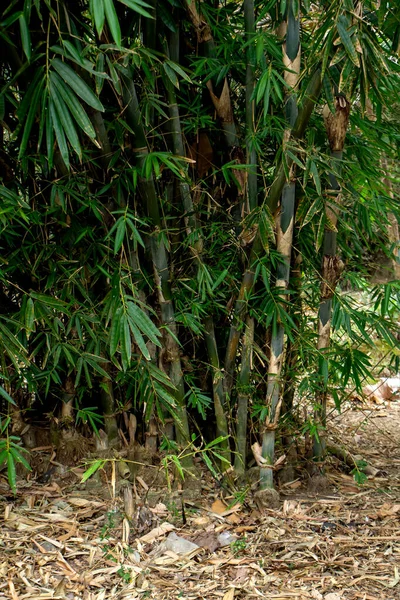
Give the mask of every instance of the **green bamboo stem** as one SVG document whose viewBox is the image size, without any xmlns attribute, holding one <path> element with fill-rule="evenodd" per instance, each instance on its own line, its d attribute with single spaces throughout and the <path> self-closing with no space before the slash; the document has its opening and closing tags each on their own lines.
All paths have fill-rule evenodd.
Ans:
<svg viewBox="0 0 400 600">
<path fill-rule="evenodd" d="M 254 284 L 255 272 L 250 268 L 245 271 L 241 287 L 238 298 L 235 304 L 235 309 L 233 323 L 230 329 L 225 358 L 225 370 L 224 387 L 225 393 L 229 398 L 230 396 L 234 380 L 234 376 L 238 346 L 243 327 L 244 317 L 247 310 L 247 300 L 251 293 Z M 263 250 L 260 242 L 259 253 Z M 253 250 L 256 249 L 253 242 Z"/>
<path fill-rule="evenodd" d="M 295 375 L 299 357 L 299 343 L 297 334 L 296 341 L 292 341 L 288 338 L 286 342 L 285 361 L 285 374 L 284 387 L 282 395 L 282 412 L 290 417 L 292 412 L 295 392 Z M 296 331 L 300 332 L 302 304 L 301 301 L 301 264 L 302 258 L 300 253 L 295 250 L 296 243 L 294 243 L 292 250 L 292 255 L 289 282 L 290 296 L 291 315 Z M 292 441 L 290 430 L 290 420 L 282 439 L 283 445 L 289 458 L 296 454 Z M 286 481 L 292 481 L 293 467 L 289 459 L 284 468 L 287 475 Z M 295 230 L 294 235 L 297 235 Z"/>
<path fill-rule="evenodd" d="M 320 354 L 319 377 L 319 383 L 320 387 L 316 395 L 316 408 L 315 417 L 320 426 L 319 435 L 314 437 L 313 444 L 314 459 L 317 463 L 323 461 L 326 450 L 325 430 L 326 426 L 327 382 L 323 374 L 326 370 L 323 365 L 327 359 L 327 352 L 330 346 L 332 302 L 336 286 L 341 274 L 343 266 L 337 255 L 337 224 L 341 200 L 341 188 L 334 173 L 329 173 L 331 199 L 327 200 L 325 208 L 326 214 L 326 225 L 324 234 L 322 267 L 321 272 L 320 302 L 318 316 L 318 341 L 317 346 Z M 340 173 L 344 145 L 350 110 L 350 105 L 344 97 L 340 95 L 335 98 L 335 114 L 331 113 L 327 106 L 324 110 L 324 121 L 331 149 L 331 154 L 335 167 L 335 172 Z"/>
<path fill-rule="evenodd" d="M 247 448 L 248 437 L 247 435 L 248 405 L 250 394 L 250 379 L 252 367 L 252 357 L 254 338 L 254 319 L 248 315 L 246 321 L 246 325 L 243 337 L 243 347 L 240 373 L 238 377 L 237 395 L 236 442 L 235 469 L 236 474 L 240 477 L 244 475 L 246 466 Z"/>
<path fill-rule="evenodd" d="M 238 145 L 239 143 L 230 96 L 229 81 L 225 78 L 222 85 L 218 85 L 216 81 L 209 80 L 206 85 L 209 90 L 211 98 L 222 127 L 227 145 L 230 149 Z M 187 5 L 187 9 L 189 17 L 196 31 L 198 44 L 203 45 L 205 56 L 211 58 L 216 58 L 216 52 L 215 44 L 210 27 L 203 15 L 199 13 L 195 1 L 191 0 Z"/>
<path fill-rule="evenodd" d="M 179 108 L 177 102 L 175 87 L 169 79 L 165 76 L 165 83 L 168 99 L 169 122 L 173 153 L 178 156 L 184 157 L 185 153 Z M 200 234 L 190 188 L 188 181 L 187 169 L 185 169 L 186 179 L 179 181 L 179 188 L 183 206 L 185 211 L 185 223 L 187 234 L 191 236 L 194 232 L 198 233 L 197 238 L 192 248 L 192 251 L 196 257 L 201 254 L 203 246 L 202 239 Z M 171 57 L 177 58 L 179 42 L 179 37 L 178 32 L 171 34 L 169 41 L 169 52 Z"/>
<path fill-rule="evenodd" d="M 107 133 L 102 113 L 100 111 L 93 109 L 88 110 L 94 128 L 96 133 L 96 138 L 100 144 L 102 152 L 100 156 L 100 160 L 102 165 L 107 173 L 108 168 L 112 155 L 111 151 L 111 147 Z"/>
<path fill-rule="evenodd" d="M 229 444 L 229 434 L 227 422 L 225 397 L 222 383 L 223 377 L 220 366 L 217 346 L 213 321 L 212 317 L 206 317 L 204 324 L 205 326 L 205 339 L 209 358 L 212 369 L 212 379 L 214 407 L 216 422 L 217 436 L 226 438 L 221 444 L 221 454 L 225 460 L 221 462 L 222 471 L 229 469 L 231 464 L 231 456 Z"/>
<path fill-rule="evenodd" d="M 314 459 L 318 462 L 322 461 L 326 453 L 326 440 L 324 431 L 326 427 L 327 395 L 327 386 L 322 374 L 323 364 L 326 359 L 326 353 L 330 346 L 331 328 L 332 302 L 335 284 L 331 283 L 331 269 L 338 269 L 338 261 L 336 256 L 337 248 L 337 232 L 336 227 L 338 216 L 338 205 L 340 201 L 340 185 L 334 175 L 330 172 L 329 176 L 330 184 L 330 193 L 334 198 L 334 203 L 328 203 L 326 209 L 327 215 L 333 227 L 326 228 L 324 233 L 323 252 L 323 259 L 321 275 L 321 295 L 318 316 L 318 340 L 317 347 L 320 353 L 320 363 L 319 372 L 320 388 L 316 395 L 316 417 L 321 426 L 321 431 L 313 440 L 313 449 Z M 333 151 L 332 155 L 339 167 L 343 151 Z"/>
<path fill-rule="evenodd" d="M 249 263 L 249 267 L 246 270 L 243 276 L 238 298 L 236 303 L 226 351 L 225 364 L 226 381 L 224 385 L 226 393 L 229 393 L 232 386 L 234 369 L 241 328 L 247 305 L 247 299 L 250 295 L 253 288 L 255 276 L 255 265 L 259 257 L 264 253 L 259 233 L 257 233 L 253 242 Z M 312 112 L 314 106 L 318 99 L 322 86 L 321 71 L 317 70 L 311 80 L 308 87 L 303 104 L 300 110 L 293 129 L 291 133 L 291 137 L 296 140 L 301 138 L 304 133 Z M 282 164 L 278 169 L 275 179 L 271 187 L 267 198 L 266 203 L 272 213 L 275 213 L 286 181 L 286 176 L 284 168 Z M 293 161 L 288 155 L 285 160 L 289 169 L 292 165 Z"/>
<path fill-rule="evenodd" d="M 154 227 L 154 231 L 151 237 L 150 244 L 161 315 L 161 320 L 166 329 L 165 348 L 170 366 L 170 379 L 176 389 L 175 395 L 177 403 L 176 409 L 176 434 L 178 443 L 184 447 L 190 440 L 189 425 L 185 402 L 185 395 L 179 347 L 176 340 L 177 330 L 170 281 L 170 272 L 165 244 L 159 234 L 162 226 L 157 193 L 154 179 L 151 174 L 149 178 L 139 177 L 139 189 L 148 213 Z M 138 168 L 142 168 L 148 152 L 147 143 L 142 121 L 135 87 L 131 77 L 123 76 L 123 96 L 126 107 L 126 115 L 129 123 L 135 134 L 135 146 L 134 151 Z M 193 462 L 191 457 L 186 457 L 184 466 L 188 468 L 192 467 Z"/>
<path fill-rule="evenodd" d="M 244 10 L 245 30 L 247 46 L 246 57 L 246 140 L 247 164 L 254 165 L 248 170 L 247 189 L 248 207 L 251 212 L 257 205 L 258 194 L 257 185 L 257 155 L 252 138 L 253 138 L 255 129 L 254 117 L 255 113 L 255 101 L 252 97 L 254 91 L 255 81 L 255 52 L 254 47 L 255 25 L 254 0 L 244 0 Z"/>
<path fill-rule="evenodd" d="M 265 425 L 262 443 L 262 455 L 265 460 L 266 467 L 260 469 L 260 489 L 273 488 L 273 472 L 271 467 L 274 463 L 275 433 L 279 421 L 281 404 L 281 372 L 283 363 L 284 341 L 285 332 L 283 325 L 279 323 L 272 335 L 269 362 L 269 370 L 267 384 L 266 404 L 269 409 L 268 419 Z M 284 295 L 289 283 L 290 263 L 293 234 L 295 198 L 295 181 L 285 186 L 282 195 L 281 217 L 277 232 L 277 249 L 282 254 L 283 262 L 278 265 L 276 287 L 281 289 Z"/>
<path fill-rule="evenodd" d="M 100 387 L 100 396 L 103 410 L 105 431 L 106 432 L 109 446 L 112 447 L 119 443 L 119 435 L 118 426 L 116 418 L 116 408 L 113 387 L 113 383 L 111 379 L 104 377 Z M 101 366 L 109 373 L 109 363 L 105 363 Z"/>
<path fill-rule="evenodd" d="M 267 384 L 266 405 L 269 410 L 262 440 L 262 456 L 265 460 L 265 467 L 260 467 L 260 489 L 273 488 L 273 471 L 275 444 L 275 433 L 278 426 L 282 402 L 281 389 L 281 373 L 283 364 L 284 342 L 285 332 L 284 327 L 280 322 L 272 334 L 269 361 L 269 370 Z M 281 212 L 277 227 L 277 249 L 284 261 L 278 265 L 277 271 L 276 288 L 281 294 L 283 303 L 286 299 L 286 293 L 289 283 L 294 224 L 295 200 L 296 185 L 295 180 L 295 170 L 293 165 L 290 171 L 291 180 L 284 184 L 281 200 Z M 290 137 L 290 128 L 295 126 L 298 113 L 296 98 L 296 91 L 300 70 L 300 50 L 299 27 L 288 27 L 285 22 L 286 42 L 283 46 L 283 60 L 286 67 L 285 80 L 290 87 L 290 91 L 286 100 L 286 118 L 289 126 L 285 135 L 286 139 Z M 288 2 L 288 22 L 294 18 L 292 1 Z M 299 23 L 299 15 L 295 15 L 298 23 Z"/>
<path fill-rule="evenodd" d="M 400 246 L 399 223 L 396 216 L 393 212 L 389 212 L 387 216 L 388 218 L 388 239 L 390 246 L 390 250 L 392 254 L 392 264 L 390 274 L 391 278 L 395 280 L 400 280 Z M 392 182 L 389 176 L 389 168 L 387 156 L 383 155 L 381 158 L 382 172 L 384 173 L 383 184 L 384 184 L 386 193 L 393 199 L 394 195 Z"/>
<path fill-rule="evenodd" d="M 255 210 L 258 203 L 257 176 L 257 156 L 253 141 L 255 126 L 254 120 L 255 102 L 252 98 L 255 84 L 255 53 L 254 48 L 255 26 L 254 0 L 244 0 L 244 14 L 246 41 L 248 43 L 246 55 L 246 160 L 248 165 L 252 165 L 248 171 L 247 180 L 247 211 Z M 243 340 L 240 372 L 238 378 L 237 393 L 235 470 L 238 477 L 243 477 L 246 467 L 247 443 L 247 431 L 249 388 L 252 363 L 252 355 L 254 336 L 254 319 L 247 317 Z M 228 366 L 230 386 L 232 384 L 235 361 L 235 356 L 231 355 Z M 235 333 L 240 335 L 239 327 Z"/>
<path fill-rule="evenodd" d="M 147 10 L 152 16 L 154 18 L 146 18 L 142 19 L 143 29 L 143 44 L 145 48 L 156 49 L 157 33 L 157 12 L 156 7 L 157 5 L 156 0 L 147 0 L 148 7 Z"/>
<path fill-rule="evenodd" d="M 205 338 L 208 354 L 213 371 L 213 391 L 214 409 L 216 420 L 217 436 L 227 438 L 221 445 L 221 454 L 227 462 L 221 461 L 222 471 L 226 471 L 230 466 L 229 432 L 219 360 L 213 320 L 210 316 L 205 319 Z M 194 232 L 198 234 L 191 249 L 196 261 L 202 261 L 203 241 L 197 219 L 188 182 L 180 180 L 179 186 L 182 202 L 185 212 L 185 222 L 187 234 L 192 236 Z M 176 98 L 175 88 L 167 78 L 165 82 L 167 92 L 173 152 L 180 157 L 185 155 L 179 109 Z M 179 36 L 173 33 L 170 37 L 170 56 L 177 57 L 178 53 Z M 198 268 L 199 262 L 194 267 Z"/>
</svg>

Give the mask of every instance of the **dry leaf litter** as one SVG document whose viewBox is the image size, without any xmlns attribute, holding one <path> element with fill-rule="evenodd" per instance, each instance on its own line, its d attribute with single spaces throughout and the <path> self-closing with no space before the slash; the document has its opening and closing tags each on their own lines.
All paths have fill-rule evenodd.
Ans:
<svg viewBox="0 0 400 600">
<path fill-rule="evenodd" d="M 279 510 L 259 512 L 249 492 L 243 505 L 223 496 L 217 486 L 210 485 L 205 473 L 202 493 L 188 501 L 182 492 L 185 521 L 179 502 L 172 507 L 166 502 L 150 507 L 135 499 L 135 513 L 130 520 L 124 516 L 124 502 L 121 495 L 104 500 L 92 492 L 65 486 L 55 478 L 44 486 L 34 482 L 21 482 L 16 499 L 10 496 L 4 480 L 0 481 L 1 507 L 0 568 L 0 599 L 25 600 L 65 599 L 72 600 L 137 599 L 230 600 L 247 598 L 337 600 L 400 600 L 400 403 L 393 402 L 386 405 L 363 405 L 361 410 L 349 410 L 334 420 L 333 431 L 341 442 L 368 461 L 375 470 L 363 486 L 357 486 L 352 476 L 332 467 L 327 471 L 331 490 L 321 498 L 311 494 L 300 480 L 284 485 L 280 491 L 282 502 Z"/>
</svg>

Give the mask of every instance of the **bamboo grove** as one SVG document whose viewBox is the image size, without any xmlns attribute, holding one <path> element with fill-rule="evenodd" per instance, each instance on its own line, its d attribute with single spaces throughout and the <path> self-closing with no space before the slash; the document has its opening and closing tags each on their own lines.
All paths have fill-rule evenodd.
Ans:
<svg viewBox="0 0 400 600">
<path fill-rule="evenodd" d="M 193 467 L 193 458 L 199 451 L 211 470 L 230 481 L 242 481 L 251 460 L 258 465 L 260 490 L 274 489 L 277 462 L 288 479 L 300 465 L 299 439 L 311 439 L 312 473 L 323 474 L 332 399 L 338 411 L 352 389 L 360 390 L 372 372 L 371 351 L 378 341 L 386 350 L 381 366 L 398 370 L 399 246 L 398 176 L 400 7 L 396 1 L 348 0 L 252 0 L 220 2 L 177 0 L 11 0 L 0 8 L 0 265 L 1 419 L 0 462 L 7 462 L 10 482 L 15 485 L 15 464 L 29 459 L 19 446 L 25 424 L 45 417 L 74 432 L 88 423 L 96 435 L 104 428 L 109 446 L 119 445 L 121 432 L 127 439 L 133 419 L 137 425 L 137 440 L 156 452 L 174 454 L 184 473 Z M 374 261 L 385 264 L 386 275 L 382 283 L 371 282 Z M 369 294 L 370 304 L 359 307 L 356 294 Z"/>
</svg>

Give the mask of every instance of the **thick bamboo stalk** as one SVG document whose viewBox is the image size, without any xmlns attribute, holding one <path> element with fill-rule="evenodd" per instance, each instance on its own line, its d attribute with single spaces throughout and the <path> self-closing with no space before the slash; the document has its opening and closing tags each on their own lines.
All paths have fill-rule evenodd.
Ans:
<svg viewBox="0 0 400 600">
<path fill-rule="evenodd" d="M 172 150 L 176 156 L 185 157 L 185 153 L 181 123 L 180 115 L 176 95 L 175 88 L 171 81 L 166 77 L 165 80 L 165 86 L 167 91 L 168 101 L 168 108 L 170 120 L 169 123 L 172 142 Z M 193 233 L 198 232 L 192 251 L 196 257 L 201 254 L 203 245 L 199 227 L 197 221 L 186 168 L 186 179 L 179 181 L 179 188 L 183 206 L 185 211 L 185 222 L 186 230 L 188 235 L 193 235 Z M 179 39 L 179 32 L 171 34 L 169 42 L 169 49 L 170 55 L 176 58 L 179 53 L 178 49 Z"/>
<path fill-rule="evenodd" d="M 244 317 L 247 306 L 247 300 L 250 296 L 254 283 L 256 262 L 264 252 L 259 233 L 257 233 L 253 242 L 248 267 L 244 273 L 238 298 L 235 304 L 234 313 L 227 346 L 225 361 L 225 372 L 226 376 L 224 384 L 225 390 L 229 396 L 233 381 L 233 376 L 238 345 Z M 311 80 L 308 87 L 303 104 L 300 110 L 290 137 L 298 141 L 304 133 L 312 113 L 314 106 L 318 99 L 322 86 L 321 71 L 317 70 Z M 266 200 L 266 204 L 272 213 L 276 211 L 286 180 L 285 169 L 282 164 L 279 168 Z M 285 162 L 290 170 L 294 161 L 288 155 Z"/>
<path fill-rule="evenodd" d="M 391 268 L 388 276 L 396 280 L 400 279 L 400 245 L 399 224 L 396 216 L 390 211 L 387 216 L 388 220 L 388 227 L 387 231 L 389 244 L 392 255 Z M 388 160 L 386 155 L 382 154 L 380 159 L 382 171 L 384 175 L 383 180 L 382 179 L 387 194 L 392 198 L 394 198 L 392 181 L 389 176 Z M 372 122 L 376 122 L 376 117 L 372 103 L 369 99 L 367 99 L 366 106 L 366 112 L 368 117 Z M 387 139 L 387 141 L 390 146 L 390 142 Z"/>
<path fill-rule="evenodd" d="M 254 50 L 255 24 L 254 0 L 244 0 L 244 7 L 245 30 L 247 46 L 246 57 L 246 138 L 247 164 L 254 165 L 248 170 L 247 185 L 248 208 L 251 212 L 257 205 L 257 198 L 258 194 L 257 187 L 257 154 L 254 145 L 253 139 L 255 128 L 255 100 L 252 98 L 255 84 L 255 48 Z"/>
<path fill-rule="evenodd" d="M 323 374 L 328 371 L 324 366 L 327 359 L 326 355 L 330 345 L 332 305 L 332 299 L 343 268 L 343 263 L 337 255 L 337 224 L 341 201 L 341 188 L 334 173 L 329 173 L 330 187 L 329 193 L 330 197 L 326 203 L 326 226 L 324 234 L 322 267 L 321 274 L 320 302 L 318 316 L 318 341 L 317 346 L 320 353 L 319 380 L 319 389 L 316 395 L 316 418 L 320 425 L 319 435 L 314 438 L 313 445 L 314 458 L 318 461 L 323 460 L 326 450 L 325 428 L 326 424 L 327 381 Z M 335 114 L 331 113 L 327 106 L 324 110 L 325 125 L 331 149 L 332 159 L 335 165 L 335 172 L 340 172 L 345 137 L 349 119 L 350 105 L 344 96 L 337 96 L 335 102 Z"/>
<path fill-rule="evenodd" d="M 272 335 L 267 386 L 266 404 L 269 410 L 268 417 L 263 435 L 262 450 L 262 455 L 265 460 L 266 467 L 260 469 L 260 489 L 273 488 L 273 472 L 271 468 L 274 462 L 275 434 L 278 425 L 282 400 L 281 393 L 281 372 L 283 363 L 284 341 L 284 326 L 279 322 Z M 294 222 L 295 192 L 295 181 L 285 186 L 282 195 L 282 205 L 280 221 L 277 231 L 277 249 L 282 254 L 283 262 L 278 265 L 276 287 L 282 290 L 282 297 L 285 301 L 285 293 L 289 285 L 290 263 Z"/>
<path fill-rule="evenodd" d="M 119 444 L 119 435 L 118 426 L 116 418 L 116 408 L 112 380 L 108 378 L 104 377 L 100 389 L 100 395 L 104 417 L 104 426 L 108 441 L 108 446 L 112 447 Z M 101 366 L 109 373 L 109 363 L 105 363 Z"/>
<path fill-rule="evenodd" d="M 213 391 L 214 410 L 216 419 L 217 436 L 226 438 L 221 444 L 221 454 L 226 461 L 222 461 L 221 465 L 223 472 L 230 468 L 231 460 L 231 456 L 228 437 L 229 435 L 226 413 L 226 405 L 224 392 L 222 383 L 223 377 L 220 366 L 213 321 L 212 317 L 205 318 L 205 339 L 209 358 L 212 369 L 213 383 L 212 381 Z"/>
<path fill-rule="evenodd" d="M 209 358 L 213 373 L 213 391 L 214 409 L 216 420 L 217 436 L 226 438 L 221 445 L 221 454 L 225 460 L 221 462 L 222 472 L 230 467 L 229 433 L 219 359 L 212 316 L 210 316 L 205 319 L 205 339 Z M 185 223 L 187 234 L 191 235 L 194 242 L 191 250 L 197 262 L 194 268 L 198 269 L 199 263 L 202 259 L 203 241 L 200 228 L 198 224 L 188 181 L 180 180 L 179 185 L 180 193 L 185 213 Z M 177 156 L 184 156 L 185 154 L 179 109 L 176 98 L 175 88 L 170 81 L 165 81 L 168 97 L 168 103 L 173 151 Z M 170 55 L 176 58 L 178 53 L 177 48 L 179 41 L 176 34 L 171 34 L 170 39 Z M 198 234 L 194 239 L 193 237 L 194 232 Z"/>
<path fill-rule="evenodd" d="M 295 375 L 299 359 L 299 340 L 301 336 L 300 330 L 302 305 L 301 296 L 301 265 L 302 259 L 301 254 L 295 250 L 296 242 L 294 241 L 292 249 L 292 254 L 289 283 L 290 297 L 288 300 L 290 303 L 291 311 L 290 315 L 297 333 L 295 341 L 287 338 L 285 352 L 284 379 L 283 384 L 281 414 L 284 415 L 284 427 L 282 433 L 282 443 L 287 459 L 285 465 L 279 473 L 279 482 L 286 483 L 293 480 L 295 475 L 294 466 L 297 460 L 297 451 L 292 434 L 292 428 L 294 423 L 293 412 L 293 407 L 296 384 L 296 379 Z M 296 235 L 296 229 L 293 234 Z"/>
<path fill-rule="evenodd" d="M 154 180 L 152 176 L 146 178 L 142 176 L 139 179 L 139 187 L 141 195 L 154 228 L 150 242 L 154 273 L 160 307 L 161 319 L 166 331 L 165 339 L 166 353 L 170 368 L 170 379 L 176 389 L 175 396 L 177 402 L 176 411 L 177 419 L 175 424 L 178 443 L 182 446 L 186 445 L 190 439 L 189 425 L 185 402 L 185 395 L 179 347 L 177 341 L 177 329 L 170 285 L 170 276 L 168 260 L 165 245 L 159 234 L 162 227 L 158 198 Z M 126 115 L 130 125 L 134 132 L 136 144 L 134 150 L 138 167 L 141 168 L 148 153 L 148 149 L 135 87 L 131 77 L 123 76 L 123 95 L 126 106 Z M 192 460 L 189 456 L 185 461 L 185 467 L 192 467 Z"/>
<path fill-rule="evenodd" d="M 285 329 L 281 322 L 272 333 L 269 361 L 269 370 L 267 384 L 266 404 L 268 408 L 268 416 L 263 434 L 262 445 L 262 456 L 265 460 L 265 467 L 260 467 L 260 489 L 273 488 L 273 474 L 272 467 L 274 463 L 275 435 L 279 420 L 282 401 L 281 390 L 281 374 L 283 362 Z M 276 287 L 285 303 L 286 293 L 289 283 L 294 224 L 295 200 L 296 183 L 294 165 L 290 169 L 291 180 L 284 184 L 281 200 L 281 213 L 277 223 L 277 249 L 283 260 L 278 266 L 277 271 Z M 284 137 L 284 141 L 290 137 L 290 128 L 294 126 L 298 115 L 296 92 L 300 70 L 300 56 L 299 15 L 294 15 L 293 2 L 288 2 L 288 21 L 283 28 L 286 32 L 286 41 L 283 45 L 283 61 L 286 67 L 285 78 L 290 90 L 286 100 L 286 117 L 289 126 Z M 296 19 L 297 26 L 289 27 L 287 24 Z"/>
<path fill-rule="evenodd" d="M 251 166 L 247 176 L 247 210 L 251 211 L 256 208 L 258 201 L 257 178 L 257 156 L 254 146 L 254 139 L 255 123 L 254 119 L 255 107 L 255 102 L 252 98 L 255 84 L 255 52 L 254 48 L 255 26 L 254 0 L 245 0 L 244 7 L 245 30 L 247 46 L 246 57 L 246 163 Z M 246 466 L 247 444 L 247 431 L 249 388 L 252 365 L 252 355 L 254 336 L 254 319 L 248 316 L 246 322 L 246 326 L 243 336 L 243 340 L 240 373 L 238 377 L 237 394 L 236 429 L 236 445 L 235 468 L 236 473 L 240 478 L 244 475 Z M 231 355 L 229 366 L 229 377 L 232 382 L 235 361 L 235 357 Z"/>
<path fill-rule="evenodd" d="M 395 280 L 400 280 L 400 244 L 399 223 L 395 214 L 388 212 L 388 227 L 387 231 L 388 235 L 388 239 L 390 246 L 390 252 L 392 253 L 391 268 L 390 276 Z M 394 197 L 392 181 L 389 176 L 388 160 L 386 156 L 382 156 L 381 159 L 382 170 L 385 175 L 383 179 L 383 183 L 386 189 L 386 193 L 393 199 Z"/>
<path fill-rule="evenodd" d="M 248 405 L 250 394 L 250 379 L 252 368 L 252 358 L 254 338 L 254 319 L 248 315 L 246 322 L 246 326 L 243 338 L 243 347 L 240 373 L 238 378 L 237 393 L 236 439 L 236 445 L 235 468 L 236 474 L 240 477 L 244 475 L 246 466 L 247 448 L 248 439 L 247 432 L 248 410 Z"/>
<path fill-rule="evenodd" d="M 217 94 L 217 87 L 216 82 L 209 80 L 206 85 L 209 90 L 211 99 L 213 103 L 222 127 L 228 147 L 231 148 L 238 146 L 238 138 L 231 101 L 229 84 L 227 78 L 225 78 L 221 88 Z M 187 4 L 188 15 L 196 31 L 198 43 L 203 45 L 206 56 L 212 58 L 216 57 L 215 45 L 210 28 L 203 15 L 200 14 L 194 1 L 192 1 Z"/>
</svg>

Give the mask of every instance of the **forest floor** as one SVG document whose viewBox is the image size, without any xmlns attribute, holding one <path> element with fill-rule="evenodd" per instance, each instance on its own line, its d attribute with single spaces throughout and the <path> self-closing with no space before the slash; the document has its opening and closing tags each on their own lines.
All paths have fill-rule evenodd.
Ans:
<svg viewBox="0 0 400 600">
<path fill-rule="evenodd" d="M 376 470 L 363 485 L 357 485 L 351 474 L 342 472 L 333 461 L 328 470 L 329 491 L 313 493 L 302 479 L 280 488 L 281 505 L 278 510 L 259 511 L 250 492 L 242 505 L 224 497 L 205 475 L 201 494 L 185 503 L 185 525 L 179 502 L 170 502 L 168 494 L 152 509 L 139 506 L 138 518 L 131 521 L 123 518 L 123 500 L 103 485 L 102 491 L 67 485 L 56 478 L 41 486 L 35 481 L 21 482 L 15 499 L 8 494 L 4 478 L 0 483 L 1 504 L 0 525 L 0 598 L 22 599 L 139 599 L 228 600 L 248 598 L 338 600 L 400 600 L 400 400 L 377 405 L 364 404 L 346 411 L 331 423 L 334 434 L 349 450 L 362 457 Z M 178 541 L 172 534 L 198 544 L 179 555 Z M 144 491 L 146 483 L 138 481 L 135 491 Z"/>
</svg>

